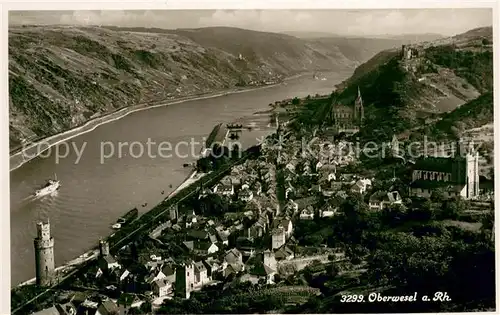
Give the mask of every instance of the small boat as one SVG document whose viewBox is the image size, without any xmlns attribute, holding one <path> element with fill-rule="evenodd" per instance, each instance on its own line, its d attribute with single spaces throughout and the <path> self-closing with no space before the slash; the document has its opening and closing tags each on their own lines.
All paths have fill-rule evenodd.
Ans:
<svg viewBox="0 0 500 315">
<path fill-rule="evenodd" d="M 169 188 L 172 188 L 174 186 L 171 184 L 170 183 Z"/>
<path fill-rule="evenodd" d="M 164 194 L 164 190 L 160 193 L 163 195 Z"/>
<path fill-rule="evenodd" d="M 120 223 L 116 223 L 112 225 L 112 228 L 116 230 L 120 229 L 121 228 L 121 224 Z"/>
<path fill-rule="evenodd" d="M 118 219 L 116 223 L 122 225 L 128 224 L 129 223 L 134 220 L 138 217 L 138 209 L 136 208 L 134 208 Z"/>
<path fill-rule="evenodd" d="M 34 195 L 37 197 L 42 196 L 44 196 L 52 193 L 56 191 L 60 188 L 61 185 L 59 180 L 57 180 L 57 177 L 54 173 L 55 177 L 54 179 L 49 179 L 45 185 L 39 189 L 35 191 Z"/>
</svg>

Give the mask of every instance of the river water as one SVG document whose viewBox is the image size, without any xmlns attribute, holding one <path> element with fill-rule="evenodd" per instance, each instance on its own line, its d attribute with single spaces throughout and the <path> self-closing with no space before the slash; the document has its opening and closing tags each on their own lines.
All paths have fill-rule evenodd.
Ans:
<svg viewBox="0 0 500 315">
<path fill-rule="evenodd" d="M 216 124 L 242 118 L 245 123 L 254 122 L 257 127 L 251 132 L 244 132 L 240 140 L 244 146 L 255 144 L 257 138 L 270 132 L 268 115 L 254 115 L 257 111 L 269 110 L 269 103 L 288 98 L 330 93 L 335 85 L 348 77 L 350 73 L 323 73 L 327 80 L 314 80 L 309 75 L 294 79 L 282 85 L 208 99 L 198 100 L 136 112 L 115 121 L 100 126 L 90 132 L 68 140 L 69 154 L 57 162 L 54 147 L 48 157 L 38 157 L 11 172 L 10 184 L 11 192 L 11 276 L 12 286 L 34 277 L 34 256 L 33 239 L 36 234 L 36 221 L 50 219 L 52 234 L 55 240 L 55 258 L 57 267 L 74 258 L 97 244 L 99 238 L 111 234 L 110 225 L 127 210 L 137 207 L 141 213 L 149 210 L 182 182 L 191 171 L 182 164 L 195 161 L 195 156 L 189 152 L 199 153 L 201 146 L 192 143 L 202 141 Z M 30 197 L 36 189 L 56 174 L 62 185 L 57 193 L 40 198 Z M 177 143 L 179 154 L 172 154 Z M 60 146 L 60 153 L 64 153 L 66 148 Z M 173 151 L 168 151 L 170 143 Z M 141 145 L 145 152 L 141 155 Z M 159 151 L 160 142 L 163 149 Z M 119 148 L 121 142 L 121 155 Z"/>
</svg>

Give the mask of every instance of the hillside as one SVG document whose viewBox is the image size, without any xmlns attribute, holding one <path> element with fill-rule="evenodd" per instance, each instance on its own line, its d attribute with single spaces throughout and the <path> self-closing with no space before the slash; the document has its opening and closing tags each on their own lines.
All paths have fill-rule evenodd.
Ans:
<svg viewBox="0 0 500 315">
<path fill-rule="evenodd" d="M 140 103 L 165 100 L 203 94 L 272 81 L 278 81 L 285 77 L 308 71 L 353 69 L 356 63 L 348 58 L 334 47 L 311 43 L 288 35 L 258 32 L 224 27 L 176 30 L 142 29 L 124 29 L 107 27 L 28 26 L 9 28 L 9 40 L 10 146 L 13 150 L 25 139 L 30 141 L 55 134 L 80 125 L 91 119 L 122 108 Z"/>
<path fill-rule="evenodd" d="M 327 44 L 338 47 L 341 53 L 360 63 L 364 63 L 381 51 L 387 50 L 393 48 L 399 48 L 403 45 L 413 44 L 433 40 L 441 37 L 438 35 L 415 34 L 413 35 L 404 35 L 392 38 L 390 37 L 385 38 L 379 37 L 368 38 L 356 37 L 334 37 L 311 39 L 310 42 L 320 42 L 324 44 Z"/>
<path fill-rule="evenodd" d="M 293 36 L 300 38 L 334 38 L 340 40 L 367 40 L 372 42 L 376 42 L 378 40 L 386 40 L 386 44 L 392 41 L 393 45 L 395 44 L 398 45 L 416 43 L 428 41 L 433 41 L 446 37 L 440 34 L 426 33 L 420 34 L 416 33 L 414 34 L 392 35 L 382 35 L 360 36 L 342 36 L 334 33 L 324 32 L 291 31 L 282 33 Z"/>
<path fill-rule="evenodd" d="M 367 61 L 379 52 L 393 48 L 399 48 L 403 45 L 411 44 L 435 40 L 443 38 L 443 36 L 436 34 L 413 34 L 394 36 L 372 36 L 366 37 L 342 36 L 335 34 L 323 32 L 286 32 L 286 34 L 305 39 L 315 45 L 320 45 L 333 47 L 337 47 L 342 54 L 356 61 L 360 64 Z"/>
<path fill-rule="evenodd" d="M 361 136 L 366 139 L 390 139 L 394 133 L 398 134 L 409 129 L 421 128 L 426 121 L 440 119 L 440 115 L 453 110 L 493 89 L 492 28 L 481 28 L 449 38 L 421 44 L 409 45 L 410 52 L 403 53 L 402 49 L 383 51 L 356 69 L 353 76 L 338 86 L 336 97 L 337 103 L 352 104 L 360 87 L 364 100 L 366 121 Z M 477 102 L 482 103 L 485 99 L 481 99 Z"/>
<path fill-rule="evenodd" d="M 480 128 L 493 122 L 493 92 L 490 91 L 483 94 L 479 97 L 469 102 L 450 112 L 441 115 L 440 119 L 430 124 L 426 125 L 420 133 L 439 139 L 454 138 L 460 137 L 465 131 Z"/>
</svg>

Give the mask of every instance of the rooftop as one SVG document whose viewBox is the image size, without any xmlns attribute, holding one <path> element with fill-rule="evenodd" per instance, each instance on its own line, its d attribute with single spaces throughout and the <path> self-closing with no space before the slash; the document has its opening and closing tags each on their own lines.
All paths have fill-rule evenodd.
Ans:
<svg viewBox="0 0 500 315">
<path fill-rule="evenodd" d="M 459 159 L 443 157 L 427 157 L 425 158 L 421 158 L 415 161 L 414 170 L 418 170 L 431 171 L 439 172 L 452 173 L 454 167 L 452 166 L 456 163 L 464 162 L 464 159 Z"/>
<path fill-rule="evenodd" d="M 441 188 L 445 189 L 449 191 L 460 191 L 463 187 L 465 184 L 456 183 L 441 181 L 440 181 L 419 180 L 412 182 L 410 185 L 411 188 L 432 189 Z"/>
</svg>

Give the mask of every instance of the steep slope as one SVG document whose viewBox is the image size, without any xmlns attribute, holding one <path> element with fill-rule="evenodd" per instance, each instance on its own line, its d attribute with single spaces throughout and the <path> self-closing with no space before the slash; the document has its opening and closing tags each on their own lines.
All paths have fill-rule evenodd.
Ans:
<svg viewBox="0 0 500 315">
<path fill-rule="evenodd" d="M 427 121 L 441 119 L 440 114 L 451 111 L 493 89 L 492 28 L 482 28 L 449 38 L 423 44 L 411 45 L 404 49 L 384 51 L 356 69 L 352 77 L 341 84 L 335 96 L 338 103 L 353 104 L 359 86 L 365 103 L 366 125 L 360 135 L 367 139 L 389 139 L 393 134 L 421 127 Z"/>
<path fill-rule="evenodd" d="M 207 93 L 240 86 L 252 85 L 272 81 L 278 81 L 284 77 L 307 71 L 352 69 L 355 63 L 333 48 L 327 51 L 322 47 L 317 48 L 307 42 L 291 36 L 229 28 L 213 28 L 189 30 L 160 30 L 49 26 L 24 26 L 9 28 L 10 147 L 15 149 L 25 138 L 29 141 L 52 135 L 79 125 L 91 119 L 127 106 L 139 103 L 163 100 Z"/>
<path fill-rule="evenodd" d="M 411 35 L 401 36 L 392 38 L 372 37 L 367 38 L 361 37 L 342 37 L 338 36 L 314 38 L 309 40 L 309 42 L 317 44 L 334 46 L 338 48 L 342 54 L 360 63 L 364 63 L 381 51 L 387 50 L 393 48 L 398 48 L 404 45 L 413 44 L 437 39 L 443 37 L 438 35 L 415 34 Z"/>
<path fill-rule="evenodd" d="M 473 129 L 480 128 L 493 122 L 493 91 L 488 91 L 477 98 L 448 113 L 442 114 L 439 120 L 425 126 L 421 133 L 433 138 L 441 139 L 452 138 L 456 138 L 462 135 L 465 131 Z"/>
</svg>

